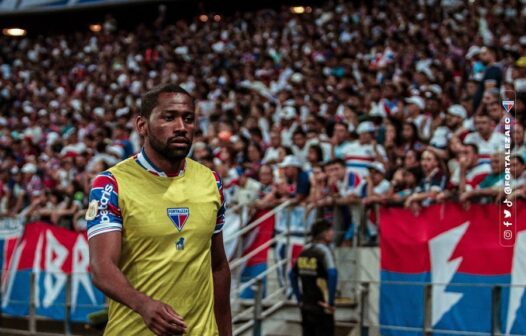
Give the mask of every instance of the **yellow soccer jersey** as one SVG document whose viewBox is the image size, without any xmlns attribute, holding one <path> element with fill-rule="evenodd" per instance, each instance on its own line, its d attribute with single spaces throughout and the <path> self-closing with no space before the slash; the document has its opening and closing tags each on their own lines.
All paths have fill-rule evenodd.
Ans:
<svg viewBox="0 0 526 336">
<path fill-rule="evenodd" d="M 121 163 L 96 177 L 90 196 L 90 208 L 87 213 L 88 225 L 88 238 L 111 231 L 122 230 L 122 249 L 119 267 L 134 288 L 157 300 L 170 304 L 185 321 L 188 327 L 186 335 L 198 336 L 218 334 L 213 308 L 213 278 L 211 264 L 211 235 L 221 232 L 224 222 L 224 201 L 221 182 L 217 174 L 196 162 L 186 158 L 185 168 L 176 176 L 168 176 L 155 167 L 143 152 Z M 109 321 L 104 334 L 109 336 L 140 335 L 152 335 L 140 316 L 122 304 L 109 300 Z"/>
</svg>

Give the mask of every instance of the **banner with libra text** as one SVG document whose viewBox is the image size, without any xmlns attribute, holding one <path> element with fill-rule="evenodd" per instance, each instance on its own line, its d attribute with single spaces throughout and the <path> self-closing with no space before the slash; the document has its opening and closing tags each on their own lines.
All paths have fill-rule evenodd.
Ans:
<svg viewBox="0 0 526 336">
<path fill-rule="evenodd" d="M 8 316 L 25 317 L 29 314 L 32 272 L 34 284 L 33 290 L 36 315 L 55 320 L 64 320 L 66 313 L 66 306 L 67 290 L 70 290 L 71 315 L 70 320 L 76 322 L 87 322 L 87 314 L 104 309 L 105 301 L 103 294 L 94 287 L 88 269 L 89 265 L 88 246 L 86 235 L 70 231 L 62 228 L 39 222 L 28 224 L 24 228 L 23 223 L 14 221 L 0 220 L 0 264 L 2 272 L 1 283 L 1 313 Z"/>
<path fill-rule="evenodd" d="M 515 227 L 514 246 L 504 246 L 500 244 L 499 221 L 502 221 L 502 208 L 497 205 L 473 205 L 467 210 L 460 204 L 451 203 L 429 206 L 416 216 L 406 209 L 396 208 L 384 208 L 380 210 L 381 258 L 380 320 L 382 327 L 382 335 L 389 336 L 423 335 L 425 317 L 424 306 L 426 284 L 433 284 L 430 290 L 429 321 L 427 326 L 434 330 L 433 335 L 451 335 L 456 331 L 468 334 L 490 335 L 498 325 L 498 333 L 509 335 L 526 335 L 526 203 L 518 201 Z M 500 300 L 493 302 L 498 286 L 500 289 Z"/>
</svg>

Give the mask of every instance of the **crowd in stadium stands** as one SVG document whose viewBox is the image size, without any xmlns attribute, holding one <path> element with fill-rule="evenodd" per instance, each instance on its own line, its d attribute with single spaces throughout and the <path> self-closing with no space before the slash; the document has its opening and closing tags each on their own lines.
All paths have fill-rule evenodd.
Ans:
<svg viewBox="0 0 526 336">
<path fill-rule="evenodd" d="M 220 16 L 174 21 L 162 5 L 156 22 L 128 31 L 119 28 L 117 20 L 107 17 L 101 32 L 74 32 L 64 35 L 0 39 L 0 216 L 22 216 L 27 220 L 43 220 L 82 231 L 81 209 L 86 208 L 91 179 L 98 173 L 139 151 L 141 141 L 134 129 L 134 117 L 140 105 L 140 95 L 159 83 L 176 82 L 196 97 L 199 116 L 192 157 L 221 174 L 230 204 L 251 204 L 263 210 L 286 200 L 318 210 L 318 216 L 330 217 L 333 211 L 350 205 L 399 204 L 417 213 L 428 204 L 453 200 L 464 203 L 501 201 L 506 197 L 526 197 L 525 141 L 526 109 L 526 37 L 523 24 L 526 17 L 525 1 L 383 1 L 373 6 L 340 1 L 306 9 L 304 14 L 294 14 L 287 8 Z M 516 94 L 510 130 L 505 123 L 506 113 L 500 102 L 505 89 Z M 504 194 L 505 158 L 511 159 L 509 180 L 515 195 Z M 512 139 L 506 148 L 506 134 Z"/>
</svg>

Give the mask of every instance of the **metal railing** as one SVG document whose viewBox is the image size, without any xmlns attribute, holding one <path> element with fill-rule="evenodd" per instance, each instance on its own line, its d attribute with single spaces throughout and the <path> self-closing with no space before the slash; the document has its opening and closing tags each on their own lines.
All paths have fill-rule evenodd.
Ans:
<svg viewBox="0 0 526 336">
<path fill-rule="evenodd" d="M 359 329 L 360 336 L 369 336 L 372 329 L 379 330 L 377 334 L 381 334 L 381 330 L 404 331 L 414 333 L 420 333 L 426 336 L 430 336 L 436 333 L 441 333 L 451 335 L 478 336 L 525 336 L 521 334 L 502 333 L 502 292 L 504 288 L 510 288 L 515 287 L 526 288 L 526 285 L 496 284 L 474 283 L 441 283 L 394 281 L 354 281 L 360 286 L 358 321 L 350 324 Z M 491 309 L 487 313 L 487 320 L 491 321 L 491 330 L 487 332 L 475 331 L 467 331 L 433 328 L 432 321 L 433 297 L 433 286 L 466 287 L 477 287 L 491 289 Z M 370 295 L 372 286 L 383 286 L 386 285 L 411 286 L 422 286 L 424 292 L 422 305 L 423 309 L 423 322 L 420 327 L 399 325 L 389 325 L 372 323 L 369 314 Z M 480 316 L 481 319 L 485 319 L 485 316 Z"/>
<path fill-rule="evenodd" d="M 240 295 L 245 289 L 254 288 L 255 298 L 248 301 L 252 304 L 247 308 L 236 313 L 236 315 L 233 319 L 234 324 L 238 323 L 246 319 L 252 314 L 252 318 L 234 329 L 234 335 L 240 335 L 252 328 L 254 335 L 261 335 L 262 329 L 262 321 L 267 317 L 276 311 L 286 303 L 286 283 L 268 295 L 263 300 L 263 279 L 280 268 L 284 267 L 290 262 L 290 258 L 284 258 L 250 280 L 244 283 L 239 279 L 239 286 L 231 292 L 231 305 L 236 308 L 240 303 Z M 289 220 L 287 220 L 287 226 L 285 232 L 276 235 L 271 239 L 260 245 L 250 252 L 231 261 L 230 266 L 231 271 L 240 268 L 251 258 L 279 241 L 285 240 L 287 248 L 290 243 L 289 237 L 290 231 Z M 242 239 L 243 235 L 248 233 L 255 229 L 265 221 L 283 211 L 291 205 L 289 200 L 277 206 L 252 222 L 243 227 L 224 241 L 227 242 L 237 239 Z M 265 309 L 263 307 L 273 303 L 269 308 Z M 276 298 L 278 301 L 273 302 Z"/>
</svg>

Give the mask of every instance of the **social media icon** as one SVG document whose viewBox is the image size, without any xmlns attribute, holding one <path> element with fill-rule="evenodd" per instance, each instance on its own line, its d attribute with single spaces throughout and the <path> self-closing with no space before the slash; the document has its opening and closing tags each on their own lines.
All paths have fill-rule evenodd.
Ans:
<svg viewBox="0 0 526 336">
<path fill-rule="evenodd" d="M 503 236 L 505 240 L 509 240 L 512 239 L 513 235 L 512 231 L 510 230 L 506 230 L 503 232 Z"/>
<path fill-rule="evenodd" d="M 508 221 L 504 221 L 503 224 L 504 226 L 509 227 L 513 225 L 514 224 Z"/>
<path fill-rule="evenodd" d="M 511 212 L 508 210 L 504 210 L 504 218 L 506 219 L 511 217 Z"/>
<path fill-rule="evenodd" d="M 505 199 L 503 202 L 506 206 L 511 207 L 513 206 L 513 202 L 509 200 Z"/>
</svg>

